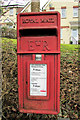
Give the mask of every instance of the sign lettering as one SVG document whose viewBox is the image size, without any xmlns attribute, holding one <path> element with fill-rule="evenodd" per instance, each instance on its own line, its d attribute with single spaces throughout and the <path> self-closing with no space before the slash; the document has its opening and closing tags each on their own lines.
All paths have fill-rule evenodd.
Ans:
<svg viewBox="0 0 80 120">
<path fill-rule="evenodd" d="M 54 23 L 54 19 L 52 18 L 47 18 L 49 19 L 44 18 L 42 19 L 22 19 L 22 22 L 23 24 L 27 23 L 25 24 L 32 23 Z"/>
<path fill-rule="evenodd" d="M 42 49 L 42 51 L 47 51 L 45 50 L 50 51 L 49 47 L 48 46 L 48 42 L 47 41 L 43 41 L 42 39 L 42 41 L 40 40 L 36 41 L 30 40 L 28 42 L 28 49 L 29 51 L 33 51 L 38 49 Z"/>
</svg>

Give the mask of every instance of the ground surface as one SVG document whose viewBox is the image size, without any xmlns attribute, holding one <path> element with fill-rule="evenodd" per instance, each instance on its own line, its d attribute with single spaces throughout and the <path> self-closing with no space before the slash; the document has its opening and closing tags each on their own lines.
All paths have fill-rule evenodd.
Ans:
<svg viewBox="0 0 80 120">
<path fill-rule="evenodd" d="M 72 120 L 79 120 L 80 118 L 79 119 L 80 114 L 79 109 L 80 111 L 79 87 L 78 70 L 78 45 L 61 45 L 61 64 L 60 81 L 60 113 L 57 115 L 56 116 L 54 115 L 30 114 L 24 114 L 19 112 L 18 109 L 18 91 L 17 68 L 17 54 L 16 56 L 17 46 L 16 48 L 17 44 L 16 39 L 11 39 L 3 38 L 2 41 L 2 49 L 3 47 L 2 54 L 2 69 L 3 75 L 2 92 L 3 110 L 3 120 L 56 120 L 59 118 L 69 118 Z"/>
</svg>

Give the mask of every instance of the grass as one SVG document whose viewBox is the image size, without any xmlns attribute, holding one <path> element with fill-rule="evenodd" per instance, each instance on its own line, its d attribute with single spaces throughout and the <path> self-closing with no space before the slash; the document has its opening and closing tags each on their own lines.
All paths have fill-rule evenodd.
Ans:
<svg viewBox="0 0 80 120">
<path fill-rule="evenodd" d="M 63 52 L 70 51 L 77 51 L 78 49 L 78 45 L 70 44 L 61 44 L 61 51 L 65 51 Z"/>
<path fill-rule="evenodd" d="M 2 38 L 2 43 L 5 41 L 10 42 L 11 41 L 15 44 L 17 44 L 17 39 L 6 38 Z"/>
<path fill-rule="evenodd" d="M 17 52 L 17 39 L 4 38 L 2 38 L 2 49 L 12 49 Z M 8 48 L 6 48 L 7 46 L 7 44 L 9 44 Z M 4 44 L 4 45 L 3 46 L 3 44 Z"/>
</svg>

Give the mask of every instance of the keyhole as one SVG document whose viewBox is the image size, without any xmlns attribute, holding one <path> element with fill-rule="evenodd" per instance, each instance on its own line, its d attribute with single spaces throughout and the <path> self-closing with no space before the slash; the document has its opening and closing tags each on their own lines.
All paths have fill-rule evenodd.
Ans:
<svg viewBox="0 0 80 120">
<path fill-rule="evenodd" d="M 26 83 L 27 84 L 28 84 L 27 80 Z"/>
</svg>

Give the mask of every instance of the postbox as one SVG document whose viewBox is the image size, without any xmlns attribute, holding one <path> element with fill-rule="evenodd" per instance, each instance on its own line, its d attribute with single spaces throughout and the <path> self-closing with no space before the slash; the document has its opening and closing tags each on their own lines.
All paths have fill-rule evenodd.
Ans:
<svg viewBox="0 0 80 120">
<path fill-rule="evenodd" d="M 22 13 L 18 14 L 17 19 L 17 48 L 18 68 L 18 80 L 19 104 L 19 108 L 20 112 L 27 113 L 53 114 L 57 114 L 59 113 L 60 101 L 60 14 L 57 12 L 39 12 L 35 13 L 33 12 L 31 13 Z"/>
</svg>

